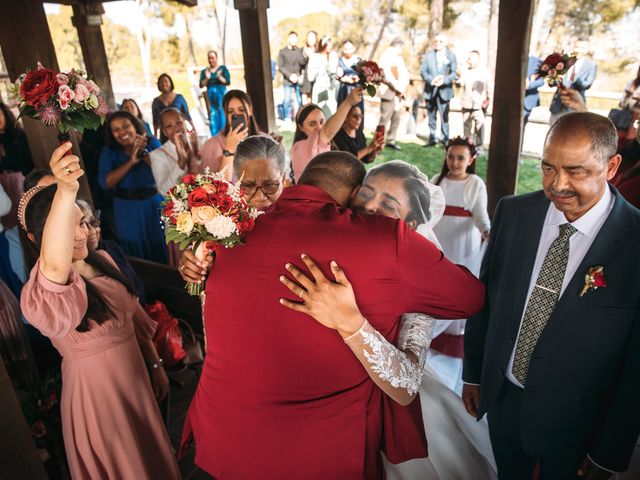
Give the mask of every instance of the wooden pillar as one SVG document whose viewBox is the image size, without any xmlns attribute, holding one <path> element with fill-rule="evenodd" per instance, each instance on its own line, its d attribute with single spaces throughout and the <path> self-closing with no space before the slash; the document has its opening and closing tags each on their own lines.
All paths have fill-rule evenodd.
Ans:
<svg viewBox="0 0 640 480">
<path fill-rule="evenodd" d="M 17 77 L 28 69 L 35 69 L 38 61 L 48 68 L 58 70 L 58 64 L 43 5 L 42 0 L 23 0 L 19 1 L 0 1 L 0 47 L 11 81 L 15 81 Z M 40 122 L 29 119 L 24 119 L 23 123 L 36 168 L 44 168 L 48 167 L 50 153 L 58 144 L 55 129 L 44 127 Z"/>
<path fill-rule="evenodd" d="M 534 6 L 534 0 L 500 0 L 498 27 L 498 43 L 495 76 L 490 148 L 488 161 L 487 184 L 489 200 L 488 208 L 491 215 L 499 200 L 504 196 L 515 193 L 518 175 L 518 166 L 523 124 L 523 103 L 529 44 Z"/>
<path fill-rule="evenodd" d="M 259 126 L 269 132 L 276 131 L 272 80 L 271 75 L 271 64 L 267 17 L 267 8 L 269 8 L 269 0 L 234 0 L 234 5 L 239 12 L 247 93 L 251 96 L 254 108 L 254 115 Z"/>
<path fill-rule="evenodd" d="M 98 84 L 110 107 L 115 111 L 116 107 L 113 91 L 108 62 L 101 30 L 102 16 L 105 12 L 101 1 L 90 1 L 86 3 L 74 3 L 72 23 L 76 27 L 86 69 L 89 76 Z"/>
<path fill-rule="evenodd" d="M 2 414 L 0 418 L 0 462 L 0 479 L 25 478 L 36 480 L 48 478 L 42 464 L 42 459 L 40 453 L 37 449 L 28 425 L 23 414 L 12 384 L 2 359 L 0 357 L 0 410 Z"/>
</svg>

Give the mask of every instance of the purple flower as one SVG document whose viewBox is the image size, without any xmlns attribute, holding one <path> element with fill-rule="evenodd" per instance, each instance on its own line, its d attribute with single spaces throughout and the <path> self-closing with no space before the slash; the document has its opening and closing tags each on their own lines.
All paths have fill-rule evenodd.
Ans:
<svg viewBox="0 0 640 480">
<path fill-rule="evenodd" d="M 38 114 L 42 123 L 48 126 L 57 126 L 61 119 L 61 113 L 58 107 L 54 105 L 49 104 L 45 104 L 38 109 Z"/>
</svg>

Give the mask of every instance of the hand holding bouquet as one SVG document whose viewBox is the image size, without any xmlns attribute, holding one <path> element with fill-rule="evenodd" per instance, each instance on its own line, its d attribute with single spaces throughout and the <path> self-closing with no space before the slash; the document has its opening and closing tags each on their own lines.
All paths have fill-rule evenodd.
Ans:
<svg viewBox="0 0 640 480">
<path fill-rule="evenodd" d="M 260 212 L 248 205 L 244 198 L 239 182 L 235 185 L 225 180 L 222 172 L 211 174 L 208 170 L 203 174 L 183 176 L 183 180 L 168 192 L 163 203 L 164 208 L 162 216 L 166 223 L 165 234 L 167 243 L 171 241 L 178 243 L 181 250 L 191 245 L 197 257 L 202 260 L 219 246 L 230 248 L 242 243 L 244 236 L 253 229 L 255 221 Z M 192 295 L 200 295 L 204 288 L 203 282 L 186 284 L 187 291 Z"/>
<path fill-rule="evenodd" d="M 362 60 L 352 67 L 357 73 L 359 78 L 358 84 L 364 88 L 370 96 L 374 96 L 376 93 L 376 85 L 378 85 L 384 81 L 384 73 L 375 61 L 366 60 L 368 61 Z"/>
<path fill-rule="evenodd" d="M 538 68 L 537 74 L 544 79 L 550 87 L 558 86 L 562 86 L 562 78 L 567 72 L 576 62 L 577 58 L 565 53 L 553 53 L 545 58 Z"/>
<path fill-rule="evenodd" d="M 58 72 L 45 68 L 38 62 L 38 69 L 28 71 L 20 76 L 14 84 L 9 87 L 9 97 L 19 103 L 20 117 L 24 116 L 40 120 L 44 125 L 56 127 L 61 134 L 66 134 L 72 127 L 82 133 L 85 128 L 97 129 L 104 121 L 109 109 L 106 101 L 101 93 L 100 88 L 81 71 L 73 69 L 66 73 Z"/>
</svg>

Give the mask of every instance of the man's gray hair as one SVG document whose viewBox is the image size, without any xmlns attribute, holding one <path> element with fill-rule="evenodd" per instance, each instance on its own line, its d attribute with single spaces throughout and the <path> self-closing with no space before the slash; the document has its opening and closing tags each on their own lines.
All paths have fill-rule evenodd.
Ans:
<svg viewBox="0 0 640 480">
<path fill-rule="evenodd" d="M 244 162 L 257 159 L 264 159 L 272 163 L 280 173 L 284 173 L 285 163 L 285 153 L 282 145 L 274 140 L 270 136 L 264 135 L 254 135 L 246 138 L 238 144 L 235 154 L 233 166 L 235 172 L 239 173 Z"/>
<path fill-rule="evenodd" d="M 552 126 L 548 132 L 545 140 L 545 144 L 555 135 L 567 136 L 577 134 L 583 134 L 588 136 L 591 140 L 591 148 L 594 155 L 600 162 L 605 163 L 616 154 L 618 146 L 618 137 L 616 128 L 609 118 L 590 112 L 571 112 L 561 117 Z"/>
</svg>

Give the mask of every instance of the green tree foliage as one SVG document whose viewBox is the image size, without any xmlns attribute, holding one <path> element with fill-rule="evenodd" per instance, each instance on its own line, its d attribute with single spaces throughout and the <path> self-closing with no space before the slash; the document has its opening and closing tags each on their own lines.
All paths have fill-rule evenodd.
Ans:
<svg viewBox="0 0 640 480">
<path fill-rule="evenodd" d="M 323 35 L 333 35 L 336 33 L 333 25 L 334 19 L 329 13 L 323 12 L 309 14 L 296 18 L 287 18 L 281 21 L 276 25 L 275 32 L 271 32 L 271 38 L 270 38 L 272 58 L 276 58 L 279 50 L 286 45 L 288 32 L 293 31 L 298 33 L 300 39 L 299 43 L 301 47 L 306 39 L 306 33 L 311 30 L 316 31 L 320 39 Z"/>
<path fill-rule="evenodd" d="M 581 36 L 590 36 L 596 33 L 606 31 L 610 25 L 621 19 L 632 10 L 640 5 L 640 0 L 556 0 L 555 10 L 552 21 L 556 35 L 561 36 L 566 35 L 574 37 Z"/>
</svg>

